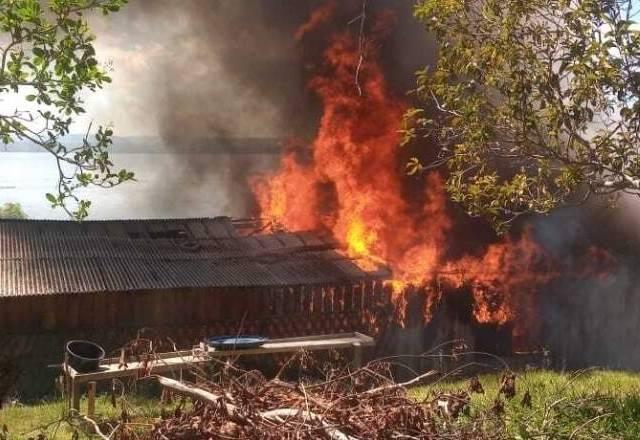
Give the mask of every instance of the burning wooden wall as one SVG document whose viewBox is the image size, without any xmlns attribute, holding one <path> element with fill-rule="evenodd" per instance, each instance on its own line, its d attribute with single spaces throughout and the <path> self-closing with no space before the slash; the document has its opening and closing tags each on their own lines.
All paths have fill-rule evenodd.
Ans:
<svg viewBox="0 0 640 440">
<path fill-rule="evenodd" d="M 448 360 L 453 353 L 472 352 L 503 356 L 511 356 L 513 352 L 513 327 L 511 323 L 496 324 L 479 322 L 475 315 L 473 292 L 468 286 L 457 288 L 445 285 L 434 284 L 418 288 L 410 287 L 401 298 L 401 304 L 397 301 L 388 303 L 389 313 L 397 317 L 387 321 L 380 329 L 378 352 L 385 356 L 399 356 L 399 360 L 416 370 L 442 367 L 439 356 L 443 356 Z M 468 356 L 460 362 L 471 362 L 475 356 Z"/>
</svg>

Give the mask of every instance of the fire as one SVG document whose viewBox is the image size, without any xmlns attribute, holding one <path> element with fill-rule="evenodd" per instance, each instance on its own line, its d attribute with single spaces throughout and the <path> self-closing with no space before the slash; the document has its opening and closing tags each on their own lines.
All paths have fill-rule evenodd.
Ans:
<svg viewBox="0 0 640 440">
<path fill-rule="evenodd" d="M 368 231 L 365 225 L 360 220 L 355 220 L 347 229 L 346 239 L 348 246 L 348 253 L 352 255 L 367 256 L 372 256 L 371 247 L 377 242 L 377 237 L 374 232 Z"/>
<path fill-rule="evenodd" d="M 311 15 L 309 19 L 306 23 L 299 27 L 294 36 L 296 41 L 300 40 L 309 32 L 313 30 L 323 23 L 330 20 L 336 8 L 336 0 L 329 0 L 322 6 L 316 9 Z"/>
<path fill-rule="evenodd" d="M 459 276 L 448 275 L 444 277 L 450 285 L 459 286 L 471 279 L 471 288 L 475 301 L 474 314 L 478 322 L 503 324 L 510 321 L 514 321 L 518 312 L 521 318 L 534 318 L 535 296 L 530 289 L 547 283 L 559 275 L 558 269 L 553 267 L 553 261 L 533 239 L 531 231 L 527 230 L 518 241 L 507 236 L 502 242 L 490 245 L 482 257 L 468 256 L 447 264 L 449 274 L 458 272 Z"/>
<path fill-rule="evenodd" d="M 309 168 L 298 163 L 293 154 L 288 154 L 283 157 L 279 174 L 272 177 L 266 186 L 259 181 L 254 183 L 254 190 L 260 203 L 262 215 L 270 224 L 280 225 L 292 230 L 310 230 L 318 227 L 314 198 L 316 180 L 314 175 Z"/>
<path fill-rule="evenodd" d="M 347 255 L 358 260 L 365 269 L 387 264 L 391 267 L 396 279 L 391 282 L 395 297 L 409 285 L 422 285 L 435 276 L 446 248 L 445 234 L 452 225 L 445 208 L 445 197 L 440 176 L 432 175 L 425 179 L 423 193 L 410 201 L 404 197 L 406 178 L 399 152 L 401 122 L 406 105 L 388 90 L 375 48 L 369 45 L 361 63 L 360 43 L 350 34 L 346 32 L 334 36 L 325 52 L 322 73 L 310 79 L 309 87 L 321 100 L 324 110 L 316 137 L 313 143 L 311 160 L 305 162 L 291 154 L 285 156 L 278 174 L 253 184 L 263 217 L 290 230 L 313 229 L 328 229 L 340 241 L 345 243 Z M 319 24 L 327 20 L 327 14 L 334 9 L 331 2 L 311 16 L 310 22 L 301 27 L 296 35 L 301 38 Z M 382 23 L 390 23 L 388 14 L 383 16 Z M 376 33 L 380 35 L 383 27 L 376 25 Z M 358 88 L 355 83 L 356 71 L 360 82 Z"/>
<path fill-rule="evenodd" d="M 477 321 L 501 324 L 514 321 L 517 316 L 532 316 L 536 298 L 531 288 L 549 280 L 557 272 L 539 262 L 545 260 L 543 251 L 528 232 L 519 239 L 508 239 L 488 247 L 484 255 L 463 257 L 450 262 L 447 235 L 453 226 L 446 204 L 446 195 L 441 177 L 436 172 L 424 177 L 420 193 L 415 192 L 415 181 L 409 190 L 399 143 L 402 117 L 407 105 L 388 90 L 375 44 L 367 44 L 363 54 L 357 37 L 346 31 L 332 36 L 324 54 L 324 63 L 309 83 L 309 87 L 321 101 L 323 112 L 308 158 L 291 153 L 284 156 L 278 173 L 252 182 L 263 217 L 290 230 L 324 229 L 330 231 L 337 240 L 345 244 L 345 252 L 366 269 L 385 264 L 391 269 L 394 278 L 390 283 L 399 321 L 403 321 L 404 292 L 420 290 L 425 296 L 425 320 L 429 317 L 442 292 L 432 286 L 443 284 L 454 288 L 469 284 L 475 301 L 474 314 Z M 319 10 L 296 32 L 296 39 L 300 39 L 328 20 L 335 7 L 334 1 Z M 381 35 L 380 26 L 376 25 L 374 35 Z M 388 14 L 382 21 L 388 24 Z"/>
<path fill-rule="evenodd" d="M 396 278 L 391 283 L 396 296 L 409 285 L 421 286 L 435 277 L 447 249 L 445 235 L 452 225 L 446 210 L 446 201 L 441 178 L 434 173 L 425 179 L 422 194 L 411 199 L 405 197 L 407 179 L 399 153 L 401 121 L 407 105 L 389 92 L 374 45 L 368 44 L 362 62 L 359 43 L 349 31 L 333 36 L 325 52 L 322 72 L 310 80 L 309 87 L 320 99 L 324 109 L 309 160 L 289 154 L 284 157 L 278 174 L 254 182 L 254 189 L 263 217 L 290 230 L 327 229 L 346 246 L 346 252 L 364 267 L 388 264 Z M 324 21 L 334 8 L 329 2 L 300 28 L 296 36 L 300 38 Z M 388 24 L 390 16 L 384 15 L 383 22 Z M 381 26 L 376 26 L 376 34 L 381 35 Z M 356 71 L 359 84 L 355 85 Z"/>
<path fill-rule="evenodd" d="M 321 100 L 324 108 L 317 136 L 312 145 L 313 158 L 308 165 L 291 155 L 285 156 L 278 174 L 255 184 L 256 194 L 264 217 L 275 219 L 285 227 L 292 230 L 325 228 L 332 231 L 336 238 L 346 243 L 349 256 L 367 261 L 391 263 L 402 281 L 421 282 L 434 272 L 450 221 L 446 215 L 440 179 L 436 176 L 429 177 L 424 194 L 419 203 L 409 203 L 402 196 L 405 177 L 399 157 L 400 125 L 406 105 L 391 95 L 386 85 L 382 71 L 376 60 L 377 54 L 370 48 L 360 70 L 362 97 L 358 92 L 354 80 L 359 60 L 358 44 L 350 34 L 346 33 L 334 37 L 325 54 L 325 68 L 331 73 L 315 76 L 308 84 Z"/>
</svg>

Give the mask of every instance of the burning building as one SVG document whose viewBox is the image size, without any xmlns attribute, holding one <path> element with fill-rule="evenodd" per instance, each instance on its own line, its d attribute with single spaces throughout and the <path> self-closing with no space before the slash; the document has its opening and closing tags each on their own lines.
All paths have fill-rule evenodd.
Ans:
<svg viewBox="0 0 640 440">
<path fill-rule="evenodd" d="M 278 337 L 358 331 L 371 333 L 379 338 L 378 354 L 423 351 L 431 345 L 459 337 L 482 349 L 508 354 L 511 340 L 510 327 L 479 324 L 472 319 L 472 297 L 465 288 L 444 300 L 440 292 L 433 325 L 425 328 L 423 314 L 426 307 L 436 307 L 425 302 L 424 288 L 409 296 L 403 310 L 404 330 L 391 320 L 400 305 L 391 302 L 393 290 L 388 269 L 349 257 L 346 250 L 331 236 L 320 232 L 263 232 L 256 221 L 222 217 L 198 219 L 85 221 L 2 220 L 0 224 L 0 356 L 12 357 L 24 370 L 60 361 L 65 341 L 71 339 L 90 339 L 113 351 L 140 334 L 158 340 L 171 340 L 180 348 L 189 347 L 209 336 L 242 332 Z M 400 329 L 406 336 L 407 328 L 417 328 L 420 342 L 410 347 L 399 344 L 392 336 Z M 51 382 L 41 383 L 30 379 L 22 388 L 28 392 L 50 387 Z"/>
<path fill-rule="evenodd" d="M 470 309 L 476 323 L 501 325 L 513 322 L 516 315 L 525 320 L 531 329 L 536 298 L 530 289 L 553 276 L 553 269 L 544 266 L 544 253 L 526 231 L 516 238 L 504 240 L 478 250 L 453 251 L 456 222 L 447 198 L 442 177 L 437 172 L 410 179 L 404 170 L 411 154 L 428 154 L 428 146 L 401 147 L 403 115 L 410 105 L 404 98 L 399 98 L 386 81 L 381 53 L 386 36 L 393 27 L 394 15 L 384 10 L 367 15 L 366 36 L 351 29 L 329 31 L 336 9 L 336 2 L 328 2 L 313 13 L 308 22 L 299 28 L 296 37 L 303 45 L 306 39 L 324 41 L 322 60 L 310 74 L 308 85 L 319 101 L 322 111 L 317 132 L 306 153 L 296 151 L 284 156 L 277 172 L 254 180 L 253 185 L 262 217 L 287 230 L 327 230 L 340 242 L 345 243 L 347 256 L 358 259 L 362 267 L 388 266 L 392 273 L 389 284 L 397 321 L 402 324 L 409 318 L 405 316 L 410 296 L 421 295 L 423 324 L 431 319 L 445 292 L 466 288 L 472 300 Z M 516 326 L 516 334 L 525 333 Z"/>
<path fill-rule="evenodd" d="M 429 138 L 419 145 L 401 147 L 403 115 L 411 103 L 388 82 L 385 42 L 394 25 L 393 14 L 373 7 L 352 21 L 362 2 L 325 2 L 289 38 L 298 44 L 310 97 L 304 99 L 320 115 L 313 139 L 283 155 L 278 171 L 251 177 L 250 184 L 264 227 L 227 218 L 210 219 L 88 222 L 8 221 L 0 223 L 0 339 L 4 352 L 40 358 L 43 351 L 56 351 L 52 359 L 59 360 L 64 338 L 86 337 L 113 349 L 145 328 L 185 345 L 212 334 L 242 331 L 281 336 L 354 330 L 375 331 L 384 350 L 400 353 L 421 352 L 448 340 L 463 338 L 473 348 L 507 355 L 517 348 L 538 348 L 546 331 L 543 312 L 553 308 L 553 300 L 542 304 L 542 291 L 568 275 L 574 279 L 590 280 L 611 263 L 605 252 L 572 251 L 572 260 L 564 260 L 540 244 L 531 228 L 514 228 L 513 234 L 499 239 L 479 223 L 464 216 L 449 203 L 441 174 L 434 172 L 408 178 L 405 167 L 410 156 L 429 160 Z M 216 117 L 189 118 L 189 109 L 202 101 L 172 94 L 172 101 L 155 106 L 171 113 L 160 118 L 176 137 L 185 120 L 196 123 L 183 130 L 206 138 Z M 218 84 L 225 81 L 190 81 L 194 84 Z M 278 2 L 284 10 L 291 9 L 290 2 Z M 216 29 L 203 19 L 202 29 Z M 269 96 L 279 90 L 268 85 Z M 263 79 L 283 75 L 256 75 Z"/>
</svg>

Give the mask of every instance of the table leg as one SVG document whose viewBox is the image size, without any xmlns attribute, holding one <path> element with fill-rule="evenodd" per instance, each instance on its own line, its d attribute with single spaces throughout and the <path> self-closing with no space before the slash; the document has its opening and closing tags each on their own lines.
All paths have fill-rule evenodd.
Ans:
<svg viewBox="0 0 640 440">
<path fill-rule="evenodd" d="M 96 386 L 96 381 L 92 381 L 88 383 L 88 390 L 87 397 L 88 395 L 87 406 L 87 415 L 89 418 L 93 418 L 95 414 L 95 408 Z"/>
<path fill-rule="evenodd" d="M 355 342 L 352 344 L 353 350 L 353 368 L 358 369 L 362 367 L 363 357 L 363 348 L 360 342 Z"/>
<path fill-rule="evenodd" d="M 64 377 L 64 381 L 63 385 L 64 391 L 64 396 L 65 402 L 69 402 L 69 408 L 71 405 L 71 403 L 69 399 L 71 394 L 71 379 L 65 370 Z"/>
<path fill-rule="evenodd" d="M 76 411 L 79 412 L 80 402 L 80 384 L 77 384 L 72 378 L 71 383 L 71 396 L 70 394 L 71 400 L 71 409 Z"/>
</svg>

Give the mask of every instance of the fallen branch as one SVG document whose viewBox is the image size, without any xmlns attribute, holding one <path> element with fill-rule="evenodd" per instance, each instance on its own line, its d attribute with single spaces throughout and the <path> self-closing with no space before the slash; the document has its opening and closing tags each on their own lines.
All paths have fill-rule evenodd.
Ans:
<svg viewBox="0 0 640 440">
<path fill-rule="evenodd" d="M 286 382 L 279 378 L 269 380 L 261 375 L 253 375 L 236 367 L 222 367 L 213 375 L 201 374 L 201 381 L 186 383 L 163 377 L 152 377 L 168 390 L 196 400 L 198 404 L 188 407 L 179 406 L 172 415 L 155 421 L 149 440 L 224 438 L 268 439 L 285 438 L 325 438 L 329 440 L 362 440 L 372 438 L 412 440 L 420 438 L 446 438 L 452 440 L 471 438 L 479 440 L 497 440 L 496 436 L 482 428 L 473 427 L 472 431 L 465 426 L 461 429 L 450 421 L 456 412 L 455 404 L 463 404 L 467 400 L 449 398 L 446 422 L 432 406 L 417 403 L 405 389 L 440 375 L 437 371 L 430 371 L 404 383 L 394 384 L 390 364 L 379 362 L 355 371 L 348 369 L 325 369 L 323 378 L 306 377 L 296 382 Z M 319 367 L 311 362 L 304 367 L 310 369 Z"/>
<path fill-rule="evenodd" d="M 283 381 L 278 379 L 274 379 L 269 382 L 269 384 L 285 388 L 300 395 L 300 396 L 304 398 L 308 407 L 308 402 L 310 402 L 317 406 L 326 410 L 330 406 L 329 403 L 313 397 L 308 395 L 305 390 L 303 385 L 299 386 L 294 385 Z"/>
<path fill-rule="evenodd" d="M 96 422 L 90 418 L 86 416 L 80 416 L 81 420 L 91 425 L 96 435 L 102 439 L 103 440 L 111 440 L 111 436 L 107 436 L 103 434 Z"/>
<path fill-rule="evenodd" d="M 334 440 L 359 440 L 358 438 L 346 434 L 328 424 L 321 416 L 310 411 L 306 411 L 292 408 L 282 408 L 260 413 L 260 416 L 265 419 L 278 421 L 282 417 L 301 417 L 304 423 L 309 420 L 320 423 L 329 437 Z"/>
<path fill-rule="evenodd" d="M 231 417 L 238 417 L 238 410 L 235 405 L 226 402 L 223 396 L 215 394 L 195 386 L 188 385 L 172 379 L 161 376 L 154 376 L 162 386 L 170 389 L 175 392 L 191 397 L 197 400 L 203 401 L 222 406 Z"/>
<path fill-rule="evenodd" d="M 439 372 L 435 370 L 431 370 L 406 382 L 394 384 L 386 385 L 371 389 L 363 392 L 363 394 L 370 394 L 377 393 L 383 391 L 389 391 L 400 388 L 405 388 L 414 384 L 415 384 L 428 377 L 434 376 L 439 374 Z"/>
<path fill-rule="evenodd" d="M 238 409 L 235 405 L 225 402 L 223 396 L 215 394 L 195 386 L 185 384 L 172 379 L 160 376 L 155 377 L 162 386 L 170 389 L 175 392 L 191 397 L 198 400 L 207 402 L 224 407 L 230 416 L 246 421 L 248 420 L 239 414 Z M 278 409 L 259 413 L 259 416 L 265 419 L 279 421 L 279 417 L 298 417 L 302 416 L 302 421 L 312 420 L 320 423 L 330 438 L 334 440 L 360 440 L 356 437 L 345 434 L 324 421 L 322 417 L 310 411 L 306 411 L 286 408 L 287 409 Z M 94 423 L 95 428 L 98 429 L 96 424 Z"/>
</svg>

